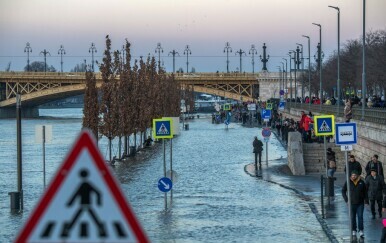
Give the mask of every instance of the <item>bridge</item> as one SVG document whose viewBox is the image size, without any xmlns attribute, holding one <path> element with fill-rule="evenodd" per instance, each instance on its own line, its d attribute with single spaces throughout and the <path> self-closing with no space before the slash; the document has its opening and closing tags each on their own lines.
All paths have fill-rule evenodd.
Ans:
<svg viewBox="0 0 386 243">
<path fill-rule="evenodd" d="M 53 73 L 31 72 L 0 72 L 0 108 L 11 111 L 16 104 L 16 94 L 20 92 L 23 107 L 37 110 L 38 106 L 48 102 L 77 95 L 83 94 L 85 89 L 85 73 Z M 275 96 L 279 97 L 279 93 L 280 73 L 274 73 L 262 72 L 260 73 L 206 73 L 176 74 L 176 80 L 180 82 L 182 87 L 189 85 L 192 86 L 195 92 L 202 92 L 236 100 L 251 101 L 258 99 L 265 100 Z M 101 73 L 95 73 L 98 87 L 102 85 Z"/>
</svg>

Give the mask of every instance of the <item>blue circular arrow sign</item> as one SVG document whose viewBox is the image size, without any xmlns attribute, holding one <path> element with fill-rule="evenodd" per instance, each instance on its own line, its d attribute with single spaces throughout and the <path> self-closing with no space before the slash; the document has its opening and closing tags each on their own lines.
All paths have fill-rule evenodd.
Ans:
<svg viewBox="0 0 386 243">
<path fill-rule="evenodd" d="M 162 177 L 164 178 L 159 179 L 158 183 L 158 187 L 160 191 L 165 192 L 169 192 L 172 188 L 172 180 L 167 177 Z"/>
</svg>

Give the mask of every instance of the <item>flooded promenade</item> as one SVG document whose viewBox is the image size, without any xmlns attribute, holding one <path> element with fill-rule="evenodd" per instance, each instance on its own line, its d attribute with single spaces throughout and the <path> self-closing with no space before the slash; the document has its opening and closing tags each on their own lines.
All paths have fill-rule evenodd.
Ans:
<svg viewBox="0 0 386 243">
<path fill-rule="evenodd" d="M 143 150 L 125 162 L 118 163 L 112 168 L 118 179 L 126 196 L 149 238 L 153 242 L 329 242 L 319 223 L 306 202 L 295 193 L 282 187 L 248 175 L 244 170 L 245 166 L 253 162 L 252 141 L 255 135 L 261 136 L 261 130 L 257 128 L 247 128 L 232 123 L 227 131 L 223 124 L 211 124 L 211 118 L 201 114 L 200 119 L 189 120 L 190 129 L 173 139 L 173 170 L 177 172 L 178 180 L 174 183 L 172 205 L 168 211 L 164 210 L 164 194 L 157 189 L 157 180 L 163 176 L 162 143 L 156 143 L 152 148 Z M 34 127 L 38 124 L 53 124 L 53 142 L 46 145 L 47 179 L 51 178 L 81 128 L 81 119 L 81 109 L 65 109 L 63 110 L 44 110 L 45 115 L 66 117 L 61 119 L 23 120 L 23 166 L 24 212 L 18 216 L 10 213 L 8 192 L 16 190 L 16 157 L 15 120 L 2 120 L 0 144 L 3 151 L 0 156 L 0 195 L 0 242 L 11 242 L 33 208 L 43 190 L 41 145 L 34 143 Z M 268 167 L 275 160 L 286 157 L 286 152 L 275 138 L 271 138 L 269 145 Z M 107 141 L 101 140 L 100 145 L 102 155 L 107 156 Z M 263 170 L 268 166 L 263 162 Z M 117 151 L 116 142 L 113 152 Z M 166 144 L 168 152 L 170 142 Z"/>
</svg>

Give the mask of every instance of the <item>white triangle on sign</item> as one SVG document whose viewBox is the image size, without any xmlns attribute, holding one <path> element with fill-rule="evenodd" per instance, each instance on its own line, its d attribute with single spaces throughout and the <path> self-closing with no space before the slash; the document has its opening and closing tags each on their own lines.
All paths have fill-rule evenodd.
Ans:
<svg viewBox="0 0 386 243">
<path fill-rule="evenodd" d="M 117 182 L 110 171 L 91 136 L 87 131 L 83 131 L 70 152 L 33 212 L 15 242 L 88 242 L 149 242 L 125 198 Z"/>
<path fill-rule="evenodd" d="M 163 124 L 165 123 L 162 123 L 157 133 L 157 134 L 162 135 L 168 135 L 169 133 L 169 132 L 165 125 Z"/>
<path fill-rule="evenodd" d="M 327 132 L 331 131 L 331 128 L 330 128 L 325 120 L 324 119 L 319 129 L 319 131 L 323 132 Z"/>
</svg>

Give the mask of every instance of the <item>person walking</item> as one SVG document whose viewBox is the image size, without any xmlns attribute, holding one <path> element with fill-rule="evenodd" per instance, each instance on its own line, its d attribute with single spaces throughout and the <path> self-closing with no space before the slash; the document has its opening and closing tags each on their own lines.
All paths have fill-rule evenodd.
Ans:
<svg viewBox="0 0 386 243">
<path fill-rule="evenodd" d="M 353 170 L 354 172 L 354 170 L 358 172 L 360 176 L 362 173 L 362 168 L 361 164 L 357 161 L 356 160 L 354 155 L 350 155 L 349 158 L 349 163 L 348 163 L 349 165 L 348 172 L 350 176 Z M 347 173 L 346 169 L 348 168 L 345 167 L 344 171 Z"/>
<path fill-rule="evenodd" d="M 370 176 L 366 177 L 365 182 L 371 209 L 372 214 L 372 218 L 375 219 L 376 214 L 375 209 L 375 201 L 376 203 L 377 201 L 379 218 L 382 218 L 382 201 L 383 191 L 385 188 L 386 190 L 383 176 L 377 174 L 377 173 L 376 169 L 371 169 Z"/>
<path fill-rule="evenodd" d="M 261 158 L 263 149 L 263 145 L 262 141 L 257 138 L 257 136 L 254 137 L 253 146 L 253 152 L 255 155 L 255 168 L 257 168 L 257 158 L 259 158 L 259 164 L 261 167 Z"/>
<path fill-rule="evenodd" d="M 361 178 L 359 171 L 353 170 L 350 177 L 349 186 L 345 183 L 342 189 L 342 195 L 346 203 L 348 202 L 348 197 L 347 192 L 349 187 L 350 192 L 351 214 L 351 222 L 352 234 L 353 238 L 356 238 L 358 230 L 360 238 L 364 238 L 364 234 L 363 230 L 364 230 L 363 220 L 364 204 L 368 204 L 368 196 L 365 183 Z M 357 225 L 357 220 L 358 218 L 358 228 Z"/>
<path fill-rule="evenodd" d="M 382 176 L 384 179 L 384 175 L 382 163 L 378 161 L 378 156 L 376 153 L 372 158 L 367 164 L 365 168 L 366 173 L 366 177 L 368 177 L 370 174 L 372 169 L 375 169 L 377 173 L 377 175 Z"/>
</svg>

